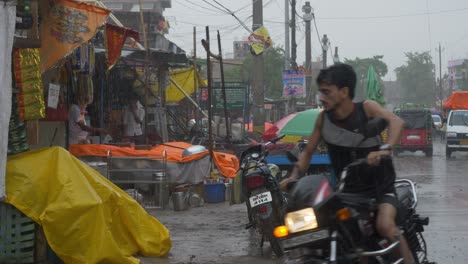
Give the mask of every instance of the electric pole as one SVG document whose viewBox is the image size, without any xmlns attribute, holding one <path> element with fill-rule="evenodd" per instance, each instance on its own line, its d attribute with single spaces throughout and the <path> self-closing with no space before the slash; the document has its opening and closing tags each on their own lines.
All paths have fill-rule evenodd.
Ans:
<svg viewBox="0 0 468 264">
<path fill-rule="evenodd" d="M 297 57 L 296 48 L 297 50 L 296 39 L 296 21 L 295 16 L 296 18 L 296 0 L 291 0 L 291 44 L 292 48 L 291 61 L 292 70 L 297 70 L 297 63 L 296 61 Z"/>
<path fill-rule="evenodd" d="M 289 12 L 289 0 L 285 0 L 285 68 L 286 70 L 290 68 L 290 35 L 289 27 L 290 29 Z"/>
<path fill-rule="evenodd" d="M 335 52 L 333 58 L 333 60 L 334 64 L 338 64 L 340 61 L 338 52 L 338 48 L 336 45 L 335 50 Z"/>
<path fill-rule="evenodd" d="M 329 40 L 326 34 L 324 34 L 322 38 L 322 54 L 323 68 L 326 68 L 327 66 L 327 52 L 329 44 Z"/>
<path fill-rule="evenodd" d="M 265 131 L 264 125 L 265 121 L 264 108 L 264 62 L 263 53 L 258 55 L 254 55 L 253 64 L 254 64 L 253 71 L 253 77 L 252 84 L 253 82 L 252 93 L 253 107 L 252 111 L 253 117 L 253 131 L 261 134 Z M 263 5 L 262 0 L 253 0 L 253 21 L 252 30 L 255 31 L 263 25 Z"/>
<path fill-rule="evenodd" d="M 291 50 L 292 48 L 291 57 L 291 70 L 296 71 L 298 68 L 296 60 L 297 59 L 297 55 L 296 34 L 296 0 L 291 0 Z M 287 113 L 289 114 L 292 113 L 296 112 L 296 99 L 294 95 L 291 95 L 289 100 L 288 103 L 289 104 Z"/>
<path fill-rule="evenodd" d="M 441 46 L 439 42 L 439 49 L 438 47 L 439 57 L 439 93 L 440 107 L 442 111 L 443 98 L 442 87 L 442 73 L 441 56 Z"/>
<path fill-rule="evenodd" d="M 305 53 L 306 63 L 305 67 L 306 71 L 305 73 L 306 95 L 306 103 L 314 107 L 315 107 L 315 93 L 312 89 L 311 63 L 311 21 L 313 17 L 312 8 L 309 1 L 307 1 L 302 8 L 304 15 L 303 17 L 306 25 L 306 49 Z"/>
</svg>

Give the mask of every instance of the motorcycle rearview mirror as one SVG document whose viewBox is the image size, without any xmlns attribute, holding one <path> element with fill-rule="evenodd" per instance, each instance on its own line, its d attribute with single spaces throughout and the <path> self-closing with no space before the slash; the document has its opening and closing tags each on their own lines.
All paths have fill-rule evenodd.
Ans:
<svg viewBox="0 0 468 264">
<path fill-rule="evenodd" d="M 362 133 L 366 138 L 370 138 L 379 135 L 387 126 L 387 122 L 385 119 L 381 118 L 374 118 L 370 120 L 369 120 L 365 126 L 364 127 Z"/>
</svg>

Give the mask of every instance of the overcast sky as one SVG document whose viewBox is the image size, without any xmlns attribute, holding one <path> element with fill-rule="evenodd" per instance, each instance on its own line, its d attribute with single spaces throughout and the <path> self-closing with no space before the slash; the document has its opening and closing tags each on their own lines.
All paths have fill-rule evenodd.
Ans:
<svg viewBox="0 0 468 264">
<path fill-rule="evenodd" d="M 442 45 L 442 72 L 447 72 L 447 60 L 468 58 L 468 0 L 395 0 L 391 1 L 377 0 L 310 0 L 316 20 L 319 35 L 327 34 L 333 47 L 338 46 L 340 59 L 368 58 L 377 55 L 384 55 L 383 61 L 389 66 L 389 72 L 384 80 L 395 80 L 394 69 L 406 63 L 405 52 L 419 52 L 430 51 L 438 68 L 438 44 Z M 199 41 L 205 36 L 205 26 L 210 26 L 210 36 L 217 52 L 216 30 L 220 31 L 224 53 L 231 53 L 233 48 L 232 42 L 236 40 L 245 40 L 249 34 L 237 21 L 233 16 L 221 11 L 222 7 L 213 0 L 172 0 L 172 8 L 165 9 L 165 14 L 171 25 L 167 38 L 173 41 L 190 54 L 193 49 L 193 27 L 197 27 L 197 57 L 207 57 Z M 285 0 L 263 0 L 263 12 L 264 24 L 270 34 L 275 46 L 285 46 L 284 26 L 284 10 Z M 235 13 L 250 29 L 252 26 L 252 2 L 257 0 L 216 0 Z M 302 64 L 305 59 L 305 27 L 302 18 L 296 17 L 297 25 L 296 41 L 298 45 L 297 54 L 297 63 Z M 321 50 L 316 28 L 312 25 L 312 57 L 314 61 L 321 54 Z M 306 0 L 297 0 L 297 14 L 303 16 L 302 7 Z M 327 59 L 331 63 L 331 56 Z"/>
</svg>

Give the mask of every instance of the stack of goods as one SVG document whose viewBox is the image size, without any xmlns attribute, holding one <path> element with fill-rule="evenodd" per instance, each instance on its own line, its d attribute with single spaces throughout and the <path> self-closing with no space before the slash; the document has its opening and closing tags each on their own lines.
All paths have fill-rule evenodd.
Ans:
<svg viewBox="0 0 468 264">
<path fill-rule="evenodd" d="M 29 150 L 29 146 L 27 142 L 26 131 L 26 127 L 25 122 L 20 119 L 17 111 L 18 107 L 18 103 L 16 97 L 12 96 L 12 110 L 9 124 L 8 145 L 8 149 L 7 154 L 10 155 L 20 153 Z"/>
<path fill-rule="evenodd" d="M 19 115 L 22 120 L 30 120 L 45 118 L 45 105 L 43 95 L 43 89 L 40 68 L 40 64 L 39 49 L 14 49 L 14 75 L 16 88 L 19 89 L 18 100 L 18 105 Z"/>
</svg>

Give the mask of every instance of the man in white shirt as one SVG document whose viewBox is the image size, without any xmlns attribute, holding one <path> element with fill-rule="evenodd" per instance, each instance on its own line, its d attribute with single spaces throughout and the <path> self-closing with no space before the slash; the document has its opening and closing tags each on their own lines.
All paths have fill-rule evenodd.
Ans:
<svg viewBox="0 0 468 264">
<path fill-rule="evenodd" d="M 72 104 L 69 113 L 69 144 L 86 144 L 90 143 L 89 139 L 87 138 L 89 133 L 94 133 L 105 134 L 106 132 L 103 128 L 94 128 L 88 125 L 85 117 L 87 113 L 86 108 L 90 101 L 89 97 L 85 96 L 84 98 L 77 100 L 77 104 Z"/>
<path fill-rule="evenodd" d="M 129 99 L 128 106 L 124 108 L 123 117 L 124 132 L 124 136 L 129 138 L 131 142 L 138 144 L 144 144 L 144 142 L 142 127 L 143 122 L 145 113 L 144 109 L 140 102 L 139 103 L 137 95 L 132 94 Z"/>
</svg>

